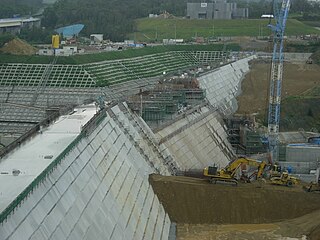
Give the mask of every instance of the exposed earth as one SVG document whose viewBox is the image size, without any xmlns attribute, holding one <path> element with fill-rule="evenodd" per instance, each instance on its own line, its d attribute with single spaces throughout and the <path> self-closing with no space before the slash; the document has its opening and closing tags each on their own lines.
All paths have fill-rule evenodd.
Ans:
<svg viewBox="0 0 320 240">
<path fill-rule="evenodd" d="M 20 39 L 16 38 L 12 40 L 4 45 L 0 50 L 1 52 L 16 55 L 34 55 L 37 51 L 38 50 L 26 42 Z"/>
<path fill-rule="evenodd" d="M 269 81 L 271 68 L 271 61 L 256 61 L 258 60 L 252 62 L 250 72 L 246 75 L 241 87 L 242 91 L 241 95 L 237 98 L 239 107 L 237 113 L 249 113 L 262 112 L 266 109 L 268 102 Z M 282 90 L 282 100 L 289 96 L 295 96 L 300 95 L 307 91 L 307 90 L 320 85 L 320 66 L 316 64 L 312 64 L 300 63 L 302 64 L 285 63 L 284 68 Z"/>
<path fill-rule="evenodd" d="M 241 184 L 236 187 L 226 184 L 210 184 L 208 180 L 188 177 L 174 176 L 169 177 L 157 175 L 150 175 L 149 180 L 160 201 L 168 213 L 172 221 L 177 223 L 177 240 L 199 239 L 203 240 L 216 239 L 222 240 L 233 239 L 288 239 L 320 239 L 320 193 L 308 193 L 302 190 L 301 184 L 290 188 L 282 186 L 275 186 L 268 183 L 261 184 L 257 182 L 248 184 Z"/>
<path fill-rule="evenodd" d="M 225 185 L 210 185 L 207 180 L 194 178 L 180 177 L 166 177 L 152 174 L 150 181 L 161 202 L 170 216 L 171 220 L 177 223 L 177 240 L 231 240 L 235 239 L 252 240 L 258 239 L 273 240 L 279 239 L 284 240 L 303 239 L 320 240 L 320 193 L 307 193 L 303 191 L 301 185 L 290 188 L 272 185 L 268 183 L 262 185 L 257 182 L 252 184 L 243 184 L 236 187 Z M 319 105 L 320 73 L 320 66 L 316 64 L 296 63 L 285 63 L 284 68 L 282 94 L 282 124 L 284 125 L 287 115 L 296 115 L 289 120 L 294 123 L 294 117 L 302 119 L 302 115 L 307 115 L 300 107 L 314 110 L 313 118 L 317 117 L 314 105 Z M 271 61 L 256 60 L 251 62 L 251 71 L 246 75 L 241 87 L 242 91 L 241 95 L 237 98 L 239 107 L 237 113 L 244 114 L 257 113 L 261 116 L 265 114 L 268 104 L 269 84 Z M 291 95 L 299 98 L 290 100 Z M 296 125 L 303 126 L 303 121 Z M 285 106 L 291 104 L 291 107 Z"/>
</svg>

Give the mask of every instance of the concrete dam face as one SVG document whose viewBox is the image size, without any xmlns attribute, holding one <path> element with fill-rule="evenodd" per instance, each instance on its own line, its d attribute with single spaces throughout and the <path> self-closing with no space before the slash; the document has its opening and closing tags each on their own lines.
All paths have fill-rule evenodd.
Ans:
<svg viewBox="0 0 320 240">
<path fill-rule="evenodd" d="M 116 239 L 169 239 L 171 220 L 148 181 L 149 175 L 153 173 L 169 176 L 181 171 L 196 168 L 200 169 L 213 164 L 223 167 L 235 156 L 228 141 L 221 114 L 228 115 L 235 111 L 237 107 L 235 97 L 239 94 L 242 77 L 249 69 L 248 62 L 254 57 L 252 56 L 206 73 L 199 78 L 200 86 L 207 91 L 207 102 L 171 124 L 155 131 L 150 128 L 141 117 L 131 111 L 125 102 L 121 102 L 97 113 L 78 126 L 79 133 L 72 137 L 59 137 L 48 139 L 50 148 L 57 148 L 53 161 L 43 166 L 41 173 L 32 177 L 27 188 L 21 191 L 20 197 L 10 200 L 1 209 L 0 239 Z M 62 124 L 66 119 L 81 120 L 90 107 L 85 106 L 71 115 L 62 116 L 52 124 Z M 37 135 L 2 160 L 2 165 L 13 158 L 13 154 L 33 145 Z M 42 134 L 50 136 L 62 129 L 58 127 L 54 130 L 50 128 L 42 130 Z M 0 175 L 3 182 L 9 178 L 5 178 Z M 21 174 L 12 178 L 21 178 Z"/>
</svg>

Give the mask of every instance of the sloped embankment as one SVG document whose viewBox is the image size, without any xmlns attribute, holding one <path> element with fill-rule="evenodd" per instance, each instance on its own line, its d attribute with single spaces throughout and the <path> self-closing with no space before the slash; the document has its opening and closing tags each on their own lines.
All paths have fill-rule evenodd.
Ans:
<svg viewBox="0 0 320 240">
<path fill-rule="evenodd" d="M 290 188 L 266 184 L 261 187 L 256 184 L 240 184 L 238 187 L 228 186 L 220 184 L 208 184 L 207 180 L 183 177 L 165 177 L 157 175 L 150 175 L 149 180 L 153 188 L 172 220 L 178 223 L 201 224 L 251 224 L 272 223 L 297 218 L 312 212 L 320 208 L 320 194 L 312 194 L 304 192 L 300 186 Z"/>
</svg>

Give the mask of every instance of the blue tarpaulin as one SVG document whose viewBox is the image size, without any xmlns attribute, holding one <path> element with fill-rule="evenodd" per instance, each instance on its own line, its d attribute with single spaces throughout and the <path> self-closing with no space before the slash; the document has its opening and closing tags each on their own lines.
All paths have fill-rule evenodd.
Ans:
<svg viewBox="0 0 320 240">
<path fill-rule="evenodd" d="M 58 34 L 62 34 L 65 37 L 73 37 L 74 35 L 78 35 L 80 32 L 84 27 L 84 25 L 82 24 L 74 24 L 76 25 L 72 25 L 64 27 L 59 28 L 55 30 Z"/>
</svg>

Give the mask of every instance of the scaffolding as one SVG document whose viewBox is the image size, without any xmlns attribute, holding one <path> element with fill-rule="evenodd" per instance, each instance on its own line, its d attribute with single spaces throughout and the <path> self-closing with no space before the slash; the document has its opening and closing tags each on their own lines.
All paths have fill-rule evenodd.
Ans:
<svg viewBox="0 0 320 240">
<path fill-rule="evenodd" d="M 235 150 L 237 154 L 259 154 L 267 152 L 267 146 L 263 143 L 262 138 L 262 133 L 256 130 L 256 126 L 255 119 L 254 115 L 249 115 L 245 114 L 243 115 L 236 115 L 231 118 L 225 119 L 226 124 L 228 129 L 227 131 L 228 135 L 228 139 L 231 144 Z"/>
<path fill-rule="evenodd" d="M 263 143 L 261 135 L 263 135 L 262 134 L 251 129 L 247 127 L 243 126 L 241 126 L 240 129 L 240 141 L 241 145 L 245 146 L 246 154 L 257 154 L 266 153 L 267 151 L 267 146 Z"/>
<path fill-rule="evenodd" d="M 186 77 L 173 77 L 169 79 L 161 79 L 157 85 L 150 91 L 141 92 L 137 95 L 128 98 L 128 106 L 134 111 L 140 114 L 145 121 L 149 121 L 158 122 L 168 119 L 172 119 L 174 116 L 174 114 L 179 114 L 183 113 L 186 109 L 198 104 L 204 100 L 206 95 L 204 90 L 199 88 L 198 80 L 192 78 Z"/>
</svg>

